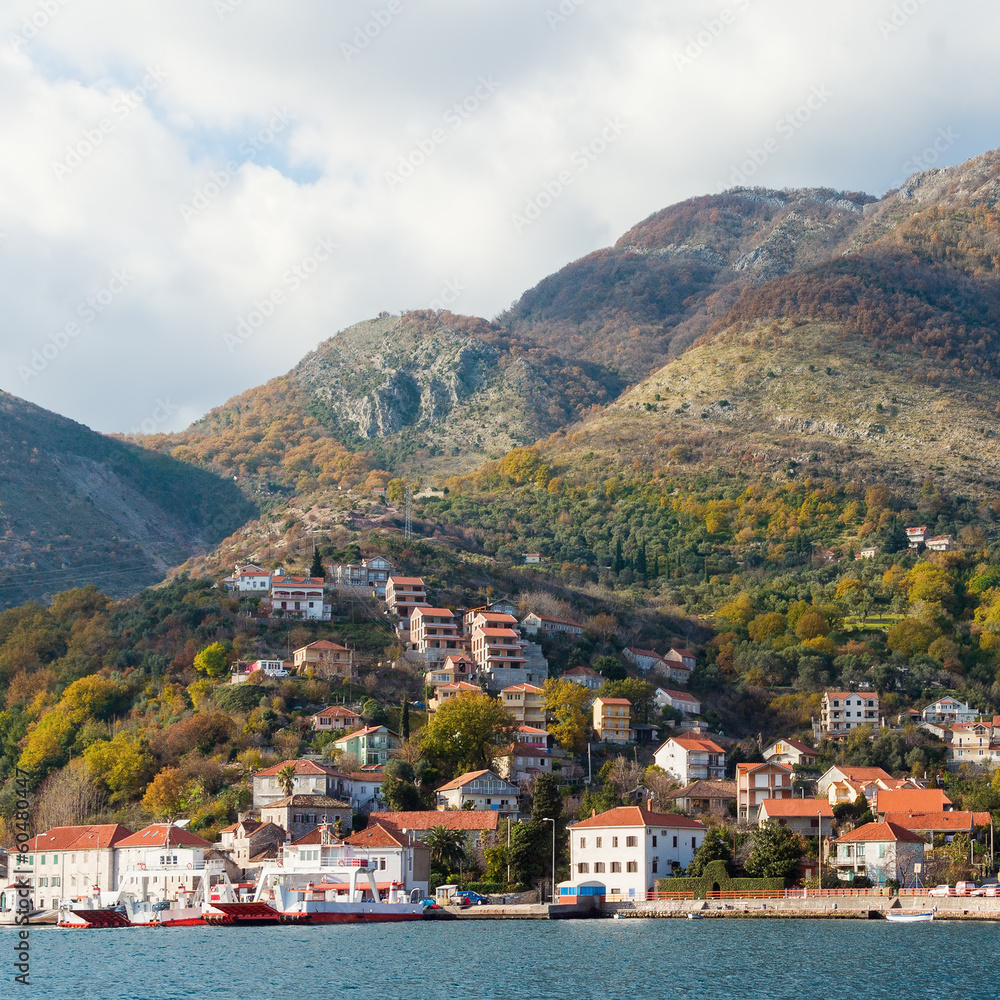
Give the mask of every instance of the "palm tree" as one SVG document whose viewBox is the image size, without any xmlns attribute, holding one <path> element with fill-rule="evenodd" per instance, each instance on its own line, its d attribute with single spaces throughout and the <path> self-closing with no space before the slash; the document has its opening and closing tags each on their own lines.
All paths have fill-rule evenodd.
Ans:
<svg viewBox="0 0 1000 1000">
<path fill-rule="evenodd" d="M 280 769 L 276 775 L 279 785 L 286 796 L 292 795 L 294 787 L 294 781 L 296 772 L 294 764 L 287 764 Z"/>
<path fill-rule="evenodd" d="M 451 870 L 454 864 L 459 864 L 465 860 L 466 854 L 464 833 L 450 830 L 440 825 L 431 829 L 424 839 L 430 850 L 431 861 L 446 869 Z"/>
</svg>

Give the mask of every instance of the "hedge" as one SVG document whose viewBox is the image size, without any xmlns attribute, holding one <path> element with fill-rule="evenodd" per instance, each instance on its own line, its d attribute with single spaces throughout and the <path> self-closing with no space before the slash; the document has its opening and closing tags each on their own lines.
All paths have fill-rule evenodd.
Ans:
<svg viewBox="0 0 1000 1000">
<path fill-rule="evenodd" d="M 703 877 L 697 878 L 663 878 L 656 881 L 657 890 L 663 892 L 695 892 L 695 898 L 703 899 L 718 885 L 719 890 L 730 892 L 741 892 L 765 890 L 780 890 L 785 888 L 785 880 L 778 878 L 733 878 L 729 874 L 724 860 L 715 860 L 705 866 Z"/>
</svg>

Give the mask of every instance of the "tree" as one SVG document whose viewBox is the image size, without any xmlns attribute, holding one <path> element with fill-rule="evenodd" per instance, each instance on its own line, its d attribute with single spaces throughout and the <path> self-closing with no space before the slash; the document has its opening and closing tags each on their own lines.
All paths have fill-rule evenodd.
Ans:
<svg viewBox="0 0 1000 1000">
<path fill-rule="evenodd" d="M 195 669 L 211 678 L 219 678 L 229 670 L 229 649 L 227 645 L 221 642 L 215 642 L 201 650 L 194 658 L 194 665 Z"/>
<path fill-rule="evenodd" d="M 86 748 L 83 755 L 90 775 L 110 792 L 112 803 L 119 804 L 136 798 L 146 786 L 156 766 L 145 734 L 134 730 L 122 730 L 110 741 L 98 740 Z"/>
<path fill-rule="evenodd" d="M 733 858 L 733 854 L 729 839 L 718 827 L 709 827 L 701 846 L 695 852 L 686 872 L 688 877 L 702 877 L 705 867 L 709 862 L 721 860 L 729 864 Z"/>
<path fill-rule="evenodd" d="M 602 765 L 599 774 L 600 778 L 609 786 L 613 788 L 619 801 L 634 801 L 635 793 L 644 787 L 646 771 L 643 766 L 620 755 Z"/>
<path fill-rule="evenodd" d="M 553 720 L 548 727 L 559 746 L 574 753 L 582 752 L 585 747 L 590 717 L 589 711 L 590 701 L 590 693 L 588 689 L 570 680 L 550 678 L 542 685 L 546 701 L 546 710 Z"/>
<path fill-rule="evenodd" d="M 624 567 L 624 563 L 622 553 L 621 538 L 616 536 L 614 554 L 611 565 L 611 571 L 616 574 L 620 573 Z"/>
<path fill-rule="evenodd" d="M 532 784 L 532 820 L 552 819 L 560 820 L 562 816 L 563 804 L 555 777 L 551 774 L 543 773 L 536 776 Z"/>
<path fill-rule="evenodd" d="M 321 556 L 318 547 L 314 545 L 314 551 L 311 565 L 309 575 L 314 578 L 321 578 L 325 579 L 326 575 Z"/>
<path fill-rule="evenodd" d="M 162 769 L 148 785 L 142 800 L 142 807 L 158 818 L 172 818 L 181 811 L 187 781 L 180 769 L 171 767 Z"/>
<path fill-rule="evenodd" d="M 512 715 L 496 700 L 485 694 L 470 693 L 447 701 L 439 708 L 423 731 L 421 746 L 426 753 L 452 768 L 467 771 L 491 768 L 494 758 L 500 749 L 511 745 L 514 741 L 518 726 Z"/>
<path fill-rule="evenodd" d="M 403 740 L 408 740 L 410 736 L 410 722 L 408 701 L 404 695 L 401 709 L 400 720 L 400 734 Z"/>
<path fill-rule="evenodd" d="M 421 796 L 416 786 L 414 769 L 409 763 L 397 757 L 390 760 L 385 766 L 382 793 L 391 811 L 411 811 L 421 808 Z"/>
<path fill-rule="evenodd" d="M 276 778 L 281 789 L 285 796 L 289 796 L 293 794 L 296 771 L 294 764 L 287 764 L 277 771 Z"/>
<path fill-rule="evenodd" d="M 627 678 L 622 679 L 605 681 L 598 693 L 599 697 L 620 698 L 626 698 L 631 704 L 631 721 L 638 723 L 648 723 L 654 711 L 655 688 L 649 682 L 634 678 Z"/>
<path fill-rule="evenodd" d="M 799 860 L 804 855 L 804 848 L 800 838 L 784 827 L 772 821 L 768 821 L 752 833 L 752 847 L 744 866 L 748 875 L 755 878 L 775 878 L 788 879 L 794 874 Z"/>
<path fill-rule="evenodd" d="M 617 657 L 609 655 L 604 655 L 596 658 L 593 664 L 593 668 L 603 676 L 609 680 L 614 681 L 619 681 L 623 680 L 628 676 L 625 668 Z"/>
<path fill-rule="evenodd" d="M 466 856 L 465 834 L 461 831 L 448 829 L 441 824 L 432 828 L 423 839 L 430 851 L 431 862 L 446 871 L 450 871 L 465 860 Z"/>
<path fill-rule="evenodd" d="M 588 619 L 586 625 L 587 631 L 606 643 L 617 630 L 619 624 L 615 616 L 607 613 L 599 613 Z"/>
</svg>

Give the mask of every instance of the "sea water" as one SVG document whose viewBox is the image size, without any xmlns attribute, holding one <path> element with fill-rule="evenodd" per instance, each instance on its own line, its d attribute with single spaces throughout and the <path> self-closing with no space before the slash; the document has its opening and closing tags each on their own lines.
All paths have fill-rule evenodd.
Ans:
<svg viewBox="0 0 1000 1000">
<path fill-rule="evenodd" d="M 565 921 L 447 921 L 359 925 L 90 929 L 34 928 L 30 936 L 30 990 L 13 981 L 15 930 L 0 927 L 0 998 L 38 996 L 50 1000 L 321 1000 L 332 997 L 365 1000 L 638 1000 L 666 997 L 700 1000 L 912 1000 L 992 996 L 1000 985 L 995 960 L 998 926 L 992 923 L 944 922 L 905 925 L 856 920 L 632 919 Z"/>
</svg>

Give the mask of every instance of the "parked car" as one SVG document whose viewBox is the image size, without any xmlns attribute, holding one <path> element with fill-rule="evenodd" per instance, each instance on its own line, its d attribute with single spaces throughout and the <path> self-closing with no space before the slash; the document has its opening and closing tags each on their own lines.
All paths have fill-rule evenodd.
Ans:
<svg viewBox="0 0 1000 1000">
<path fill-rule="evenodd" d="M 419 901 L 420 905 L 426 909 L 439 909 L 441 908 L 437 901 L 432 898 L 424 898 Z"/>
<path fill-rule="evenodd" d="M 939 897 L 945 897 L 957 895 L 957 893 L 955 889 L 948 885 L 939 885 L 928 891 L 928 896 Z"/>
<path fill-rule="evenodd" d="M 489 898 L 470 890 L 460 891 L 455 894 L 456 898 L 462 900 L 462 905 L 484 905 L 490 902 Z"/>
<path fill-rule="evenodd" d="M 968 881 L 961 881 L 956 883 L 955 888 L 955 894 L 962 896 L 971 896 L 977 888 L 976 883 Z"/>
</svg>

